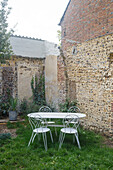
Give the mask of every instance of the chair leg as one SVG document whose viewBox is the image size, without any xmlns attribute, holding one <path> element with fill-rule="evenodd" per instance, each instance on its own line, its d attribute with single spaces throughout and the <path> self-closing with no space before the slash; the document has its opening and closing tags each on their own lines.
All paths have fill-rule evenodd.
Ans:
<svg viewBox="0 0 113 170">
<path fill-rule="evenodd" d="M 50 131 L 50 135 L 52 143 L 53 143 L 53 139 L 51 129 Z"/>
<path fill-rule="evenodd" d="M 65 136 L 66 135 L 61 132 L 60 136 L 60 140 L 59 149 L 60 149 L 63 143 Z"/>
<path fill-rule="evenodd" d="M 73 143 L 75 143 L 75 135 L 73 135 Z"/>
<path fill-rule="evenodd" d="M 59 150 L 61 147 L 62 135 L 63 135 L 61 131 L 60 133 L 59 140 Z"/>
<path fill-rule="evenodd" d="M 42 133 L 44 145 L 46 152 L 47 150 L 47 140 L 46 133 Z"/>
<path fill-rule="evenodd" d="M 46 152 L 47 150 L 47 137 L 45 132 L 45 140 Z"/>
<path fill-rule="evenodd" d="M 38 134 L 38 140 L 39 142 L 41 138 L 41 134 Z"/>
<path fill-rule="evenodd" d="M 55 134 L 57 137 L 57 130 L 55 126 Z"/>
<path fill-rule="evenodd" d="M 60 132 L 59 139 L 59 144 L 62 140 L 63 134 L 64 133 Z"/>
<path fill-rule="evenodd" d="M 32 143 L 33 143 L 35 138 L 38 133 L 36 134 L 35 132 L 34 138 L 33 136 Z"/>
<path fill-rule="evenodd" d="M 63 134 L 62 143 L 63 144 L 65 136 L 65 134 Z"/>
<path fill-rule="evenodd" d="M 78 144 L 79 149 L 81 149 L 80 143 L 78 138 L 78 134 L 75 134 L 76 139 Z"/>
<path fill-rule="evenodd" d="M 61 140 L 61 137 L 62 133 L 60 131 L 59 140 L 59 144 Z"/>
<path fill-rule="evenodd" d="M 29 146 L 32 140 L 34 133 L 33 131 L 29 142 L 28 145 Z"/>
</svg>

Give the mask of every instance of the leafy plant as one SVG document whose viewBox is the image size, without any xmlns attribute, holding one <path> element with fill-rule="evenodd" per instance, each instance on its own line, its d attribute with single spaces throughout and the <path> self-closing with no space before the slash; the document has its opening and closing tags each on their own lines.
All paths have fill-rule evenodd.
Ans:
<svg viewBox="0 0 113 170">
<path fill-rule="evenodd" d="M 22 115 L 27 113 L 28 109 L 28 105 L 29 105 L 27 100 L 25 99 L 23 99 L 20 104 L 19 109 L 19 111 Z"/>
<path fill-rule="evenodd" d="M 31 84 L 32 91 L 33 95 L 33 99 L 34 103 L 41 106 L 41 105 L 45 105 L 46 101 L 45 100 L 45 80 L 43 75 L 41 75 L 38 80 L 37 76 L 34 77 L 36 78 L 32 77 Z"/>
<path fill-rule="evenodd" d="M 8 115 L 8 111 L 10 106 L 9 103 L 9 98 L 4 99 L 4 96 L 2 94 L 0 97 L 0 117 L 3 117 Z"/>
<path fill-rule="evenodd" d="M 10 104 L 9 110 L 12 111 L 16 111 L 17 109 L 18 99 L 16 98 L 11 97 L 10 100 L 9 104 Z"/>
<path fill-rule="evenodd" d="M 9 133 L 3 133 L 1 134 L 0 135 L 0 140 L 8 139 L 11 138 L 11 134 Z"/>
<path fill-rule="evenodd" d="M 60 110 L 62 112 L 68 112 L 68 109 L 72 106 L 77 106 L 78 103 L 77 100 L 73 101 L 71 101 L 68 99 L 66 99 L 65 103 L 63 103 L 59 104 Z"/>
<path fill-rule="evenodd" d="M 25 99 L 24 98 L 21 102 L 19 107 L 19 111 L 20 115 L 25 115 L 32 112 L 37 112 L 39 110 L 40 106 L 41 105 L 39 105 L 34 102 L 29 102 Z"/>
<path fill-rule="evenodd" d="M 57 36 L 59 41 L 59 45 L 61 48 L 61 31 L 59 30 L 57 30 Z"/>
<path fill-rule="evenodd" d="M 8 16 L 10 13 L 11 8 L 8 7 L 7 9 L 8 1 L 9 0 L 2 0 L 1 4 L 0 5 L 1 5 L 0 14 L 0 61 L 1 63 L 5 63 L 7 59 L 9 59 L 12 53 L 12 47 L 11 47 L 9 39 L 11 35 L 13 32 L 12 28 L 9 32 L 7 31 L 8 25 L 7 21 L 8 17 Z"/>
</svg>

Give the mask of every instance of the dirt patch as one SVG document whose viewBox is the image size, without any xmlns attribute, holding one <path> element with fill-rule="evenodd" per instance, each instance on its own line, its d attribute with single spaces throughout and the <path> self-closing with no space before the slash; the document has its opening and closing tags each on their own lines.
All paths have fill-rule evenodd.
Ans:
<svg viewBox="0 0 113 170">
<path fill-rule="evenodd" d="M 2 124 L 1 122 L 0 127 L 0 134 L 5 133 L 10 133 L 12 138 L 13 136 L 15 138 L 17 136 L 16 131 L 16 129 L 8 129 L 6 124 L 4 123 Z"/>
<path fill-rule="evenodd" d="M 103 144 L 107 146 L 108 147 L 113 148 L 113 138 L 111 138 L 104 136 L 104 139 Z"/>
<path fill-rule="evenodd" d="M 15 138 L 17 136 L 16 131 L 16 129 L 12 128 L 14 129 L 8 129 L 7 126 L 7 122 L 9 122 L 9 118 L 8 117 L 4 119 L 0 119 L 0 134 L 5 133 L 10 133 L 12 138 L 13 136 Z M 10 121 L 10 123 L 22 122 L 26 121 L 23 119 L 19 116 L 18 115 L 17 121 Z"/>
</svg>

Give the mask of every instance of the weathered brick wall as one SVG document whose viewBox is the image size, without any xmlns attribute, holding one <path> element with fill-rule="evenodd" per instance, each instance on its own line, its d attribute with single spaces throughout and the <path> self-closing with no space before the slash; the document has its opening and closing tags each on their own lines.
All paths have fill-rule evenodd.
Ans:
<svg viewBox="0 0 113 170">
<path fill-rule="evenodd" d="M 4 96 L 4 100 L 5 100 L 7 99 L 9 95 L 11 95 L 15 96 L 14 92 L 15 90 L 15 82 L 16 84 L 15 79 L 15 67 L 8 66 L 4 65 L 6 66 L 0 67 L 0 94 Z"/>
<path fill-rule="evenodd" d="M 63 20 L 61 24 L 62 30 L 62 47 L 65 49 L 69 46 L 73 44 L 81 43 L 87 40 L 92 39 L 99 36 L 104 36 L 102 35 L 113 33 L 113 0 L 71 0 L 70 4 L 66 12 Z"/>
<path fill-rule="evenodd" d="M 58 58 L 57 63 L 57 75 L 58 79 L 57 77 L 58 81 L 58 92 L 59 94 L 58 101 L 59 99 L 58 103 L 60 103 L 65 102 L 66 96 L 67 92 L 66 94 L 67 89 L 66 84 L 66 72 L 65 74 L 66 70 L 66 66 L 65 68 L 64 63 L 62 55 L 61 54 Z"/>
<path fill-rule="evenodd" d="M 10 95 L 8 94 L 13 95 L 14 83 L 14 71 L 12 67 L 3 67 L 2 72 L 2 94 L 5 95 L 6 99 L 8 96 L 6 95 Z"/>
<path fill-rule="evenodd" d="M 24 98 L 26 98 L 28 101 L 30 97 L 31 99 L 32 94 L 31 83 L 32 77 L 35 77 L 36 74 L 37 78 L 38 76 L 39 78 L 42 73 L 44 76 L 45 64 L 44 65 L 45 61 L 44 59 L 27 58 L 19 57 L 15 57 L 14 59 L 16 68 L 15 77 L 17 77 L 17 93 L 15 90 L 15 94 L 16 92 L 18 97 L 21 101 Z"/>
<path fill-rule="evenodd" d="M 76 97 L 79 102 L 81 111 L 84 113 L 86 113 L 87 117 L 85 121 L 84 120 L 84 125 L 89 128 L 99 130 L 97 131 L 102 131 L 107 134 L 113 133 L 113 51 L 113 35 L 109 35 L 87 41 L 76 45 L 76 52 L 77 53 L 73 54 L 73 47 L 68 48 L 67 51 L 65 61 L 67 67 L 68 81 L 72 81 L 77 83 L 75 83 L 76 89 Z M 59 74 L 57 75 L 61 77 L 63 71 L 63 64 L 60 72 L 60 66 L 59 68 Z M 64 79 L 59 79 L 59 85 L 63 83 L 64 85 Z M 63 87 L 59 86 L 60 91 L 63 91 Z M 74 92 L 70 95 L 75 95 Z M 63 96 L 66 96 L 65 92 Z"/>
<path fill-rule="evenodd" d="M 76 100 L 76 81 L 74 80 L 69 79 L 68 71 L 67 66 L 67 55 L 65 52 L 65 56 L 62 50 L 61 51 L 61 52 L 59 56 L 58 55 L 57 66 L 57 71 L 58 87 L 59 103 L 60 103 L 64 102 L 63 103 L 67 100 L 65 99 L 70 99 L 68 100 L 72 101 Z"/>
<path fill-rule="evenodd" d="M 14 56 L 16 57 L 12 57 L 12 59 L 8 62 L 10 62 L 9 66 L 5 65 L 7 66 L 0 67 L 0 94 L 5 94 L 3 95 L 7 96 L 7 90 L 9 89 L 12 96 L 16 97 L 20 100 L 22 100 L 24 98 L 26 98 L 28 100 L 32 95 L 31 83 L 32 75 L 34 78 L 36 74 L 39 78 L 42 73 L 44 76 L 45 64 L 45 59 L 37 59 L 20 57 Z"/>
</svg>

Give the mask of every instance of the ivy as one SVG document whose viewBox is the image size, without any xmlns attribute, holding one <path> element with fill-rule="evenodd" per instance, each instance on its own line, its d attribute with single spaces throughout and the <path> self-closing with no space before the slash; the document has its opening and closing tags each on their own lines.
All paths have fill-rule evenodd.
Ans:
<svg viewBox="0 0 113 170">
<path fill-rule="evenodd" d="M 33 95 L 33 99 L 34 103 L 41 106 L 41 105 L 45 105 L 46 104 L 45 97 L 45 80 L 43 75 L 42 75 L 38 78 L 35 74 L 35 77 L 32 77 L 31 83 L 31 87 Z"/>
</svg>

